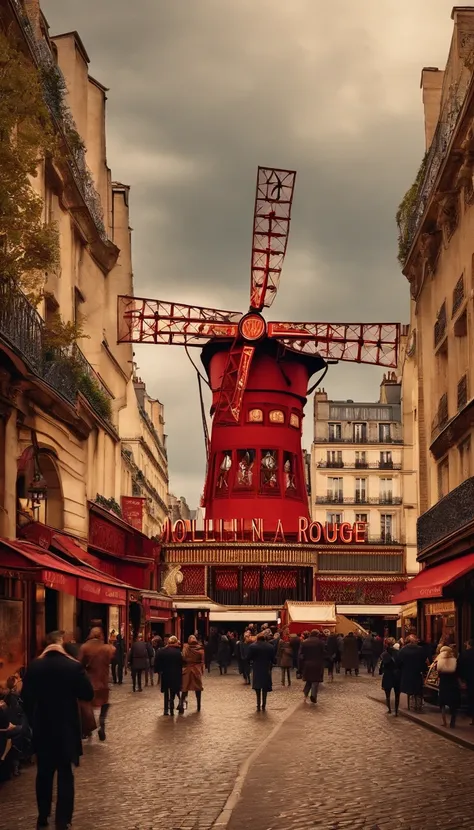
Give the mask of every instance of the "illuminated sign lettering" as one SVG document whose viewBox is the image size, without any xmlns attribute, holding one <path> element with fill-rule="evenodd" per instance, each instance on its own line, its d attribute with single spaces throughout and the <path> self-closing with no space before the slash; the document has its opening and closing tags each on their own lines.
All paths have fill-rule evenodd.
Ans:
<svg viewBox="0 0 474 830">
<path fill-rule="evenodd" d="M 243 541 L 282 543 L 286 542 L 286 536 L 282 521 L 278 520 L 276 529 L 266 532 L 263 519 L 204 520 L 203 530 L 197 530 L 196 521 L 179 519 L 173 523 L 167 519 L 162 528 L 161 542 L 170 544 L 199 543 Z M 312 522 L 304 516 L 298 519 L 297 542 L 304 544 L 367 544 L 367 524 L 363 522 L 349 523 L 328 523 Z M 296 534 L 292 530 L 291 537 Z"/>
</svg>

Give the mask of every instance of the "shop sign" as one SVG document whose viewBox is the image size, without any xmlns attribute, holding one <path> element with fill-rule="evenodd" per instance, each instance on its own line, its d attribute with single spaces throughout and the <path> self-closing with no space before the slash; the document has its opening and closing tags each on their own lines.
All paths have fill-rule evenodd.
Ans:
<svg viewBox="0 0 474 830">
<path fill-rule="evenodd" d="M 136 529 L 141 532 L 143 528 L 143 521 L 144 497 L 128 497 L 122 496 L 121 498 L 122 516 L 124 520 Z"/>
<path fill-rule="evenodd" d="M 425 604 L 424 608 L 424 612 L 426 616 L 445 614 L 451 614 L 455 612 L 455 605 L 454 601 L 441 601 L 439 602 L 434 602 Z"/>
<path fill-rule="evenodd" d="M 273 543 L 286 542 L 285 530 L 281 520 L 278 520 L 276 530 L 266 531 L 263 519 L 204 520 L 204 531 L 197 531 L 196 520 L 184 520 L 180 519 L 173 523 L 167 519 L 162 528 L 161 542 L 182 544 L 187 542 L 200 543 L 242 541 L 262 542 L 267 541 Z M 297 543 L 314 544 L 367 544 L 366 536 L 367 524 L 363 522 L 349 523 L 328 523 L 312 522 L 304 516 L 298 519 Z"/>
<path fill-rule="evenodd" d="M 120 588 L 93 581 L 79 578 L 78 583 L 78 590 L 77 594 L 78 598 L 92 603 L 114 605 L 126 605 L 126 591 Z"/>
<path fill-rule="evenodd" d="M 93 547 L 95 547 L 116 555 L 123 556 L 126 554 L 126 534 L 122 529 L 104 520 L 99 518 L 93 514 L 89 514 L 89 544 Z"/>
<path fill-rule="evenodd" d="M 41 573 L 41 580 L 45 585 L 45 587 L 52 588 L 58 591 L 70 594 L 74 596 L 76 595 L 76 578 L 72 576 L 66 575 L 63 573 L 50 570 L 43 570 Z"/>
</svg>

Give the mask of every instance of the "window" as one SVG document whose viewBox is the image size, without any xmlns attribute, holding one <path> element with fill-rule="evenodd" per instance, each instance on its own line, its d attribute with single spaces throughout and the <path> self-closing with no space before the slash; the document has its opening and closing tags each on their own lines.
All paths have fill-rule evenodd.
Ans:
<svg viewBox="0 0 474 830">
<path fill-rule="evenodd" d="M 343 513 L 327 512 L 326 516 L 326 520 L 329 525 L 340 524 L 343 522 Z"/>
<path fill-rule="evenodd" d="M 355 443 L 365 442 L 367 439 L 366 423 L 354 423 L 353 426 L 353 439 Z"/>
<path fill-rule="evenodd" d="M 237 455 L 238 463 L 235 486 L 240 490 L 250 490 L 253 488 L 254 474 L 255 450 L 251 449 L 242 449 L 244 450 L 239 450 Z"/>
<path fill-rule="evenodd" d="M 286 495 L 296 495 L 297 490 L 296 467 L 296 459 L 294 454 L 285 451 L 284 458 L 283 472 L 284 474 L 284 490 Z"/>
<path fill-rule="evenodd" d="M 272 410 L 269 415 L 269 419 L 271 423 L 284 423 L 284 419 L 285 420 L 283 411 L 279 410 Z"/>
<path fill-rule="evenodd" d="M 460 482 L 464 481 L 471 476 L 471 449 L 470 438 L 468 438 L 459 445 L 460 474 Z"/>
<path fill-rule="evenodd" d="M 387 542 L 393 541 L 393 516 L 390 514 L 381 514 L 381 540 Z"/>
<path fill-rule="evenodd" d="M 299 429 L 300 425 L 300 421 L 299 416 L 295 413 L 291 413 L 290 416 L 290 426 L 294 427 L 298 429 Z"/>
<path fill-rule="evenodd" d="M 343 467 L 342 456 L 342 451 L 327 451 L 327 467 L 341 468 Z"/>
<path fill-rule="evenodd" d="M 249 412 L 248 417 L 248 421 L 254 423 L 262 423 L 263 421 L 263 411 L 260 409 L 251 409 Z"/>
<path fill-rule="evenodd" d="M 262 492 L 278 492 L 278 451 L 271 449 L 264 449 L 261 454 L 260 475 L 260 484 Z"/>
<path fill-rule="evenodd" d="M 328 499 L 333 502 L 343 502 L 343 477 L 328 477 Z"/>
<path fill-rule="evenodd" d="M 217 472 L 216 493 L 219 495 L 227 495 L 229 488 L 229 479 L 232 466 L 232 452 L 229 450 L 221 453 L 221 457 L 217 457 L 218 468 Z"/>
<path fill-rule="evenodd" d="M 355 520 L 356 522 L 368 524 L 368 514 L 366 513 L 356 513 L 355 516 Z"/>
<path fill-rule="evenodd" d="M 390 424 L 379 424 L 379 442 L 386 443 L 390 441 Z"/>
<path fill-rule="evenodd" d="M 356 503 L 365 503 L 367 500 L 367 478 L 356 478 L 355 483 L 355 499 Z"/>
<path fill-rule="evenodd" d="M 391 451 L 380 451 L 380 460 L 379 464 L 380 468 L 390 469 L 393 468 L 392 453 Z"/>
<path fill-rule="evenodd" d="M 75 323 L 79 323 L 81 319 L 81 305 L 84 303 L 85 299 L 81 291 L 76 287 L 74 289 L 74 319 Z"/>
<path fill-rule="evenodd" d="M 393 502 L 393 489 L 392 491 L 393 479 L 391 478 L 380 478 L 380 502 L 382 503 L 389 504 Z"/>
<path fill-rule="evenodd" d="M 329 441 L 340 441 L 342 437 L 342 431 L 340 423 L 329 423 L 328 427 L 329 429 Z"/>
<path fill-rule="evenodd" d="M 356 451 L 355 456 L 355 464 L 356 468 L 365 468 L 368 466 L 367 461 L 366 452 L 364 451 Z"/>
<path fill-rule="evenodd" d="M 449 463 L 447 458 L 438 465 L 438 498 L 440 499 L 444 497 L 449 491 Z"/>
</svg>

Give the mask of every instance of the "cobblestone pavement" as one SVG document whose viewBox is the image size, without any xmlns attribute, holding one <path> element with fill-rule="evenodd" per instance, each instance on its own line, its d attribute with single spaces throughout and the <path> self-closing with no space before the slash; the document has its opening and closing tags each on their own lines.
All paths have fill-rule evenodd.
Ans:
<svg viewBox="0 0 474 830">
<path fill-rule="evenodd" d="M 202 712 L 197 714 L 193 693 L 189 697 L 189 707 L 184 716 L 163 717 L 163 697 L 156 686 L 133 695 L 128 677 L 122 687 L 113 687 L 106 742 L 101 744 L 95 734 L 91 741 L 84 744 L 84 756 L 76 773 L 76 805 L 73 830 L 185 830 L 208 830 L 222 809 L 232 789 L 240 765 L 268 734 L 298 697 L 299 681 L 291 689 L 278 687 L 271 697 L 270 708 L 266 715 L 258 717 L 254 706 L 254 693 L 243 684 L 236 671 L 231 669 L 227 676 L 220 677 L 214 665 L 211 674 L 204 677 Z M 22 774 L 0 790 L 0 830 L 34 830 L 36 818 L 34 791 L 34 768 L 26 768 Z"/>
<path fill-rule="evenodd" d="M 367 699 L 367 693 L 379 689 L 380 679 L 338 677 L 333 685 L 325 683 L 318 704 L 303 703 L 284 723 L 253 764 L 227 830 L 345 830 L 458 830 L 474 828 L 474 790 L 472 783 L 473 753 L 405 719 L 389 716 L 379 702 Z"/>
<path fill-rule="evenodd" d="M 406 720 L 387 717 L 382 706 L 366 696 L 379 688 L 381 679 L 336 677 L 334 684 L 325 683 L 317 707 L 302 703 L 268 744 L 252 766 L 228 830 L 376 830 L 417 830 L 474 828 L 474 789 L 472 785 L 472 753 Z M 184 717 L 162 717 L 163 698 L 156 686 L 132 695 L 129 682 L 113 689 L 107 741 L 101 745 L 96 736 L 84 745 L 85 754 L 76 773 L 75 830 L 210 830 L 231 792 L 241 763 L 257 748 L 302 696 L 300 681 L 282 690 L 275 671 L 275 692 L 270 695 L 268 713 L 255 713 L 253 694 L 233 671 L 222 678 L 214 671 L 206 677 L 202 712 L 197 715 L 193 698 Z M 0 830 L 34 830 L 36 815 L 34 796 L 34 768 L 30 768 L 0 791 Z"/>
</svg>

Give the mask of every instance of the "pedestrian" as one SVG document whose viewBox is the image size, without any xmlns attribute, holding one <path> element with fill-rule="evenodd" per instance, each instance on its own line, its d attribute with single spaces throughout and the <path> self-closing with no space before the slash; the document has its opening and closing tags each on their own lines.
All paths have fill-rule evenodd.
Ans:
<svg viewBox="0 0 474 830">
<path fill-rule="evenodd" d="M 204 648 L 205 668 L 208 673 L 212 672 L 211 671 L 211 665 L 213 657 L 214 651 L 214 646 L 212 641 L 213 640 L 209 639 L 204 641 Z"/>
<path fill-rule="evenodd" d="M 151 636 L 145 643 L 147 651 L 148 659 L 148 666 L 145 670 L 145 686 L 147 687 L 149 684 L 149 681 L 152 687 L 154 684 L 153 676 L 154 670 L 154 662 L 155 654 L 154 649 L 151 642 Z"/>
<path fill-rule="evenodd" d="M 439 679 L 438 700 L 442 715 L 442 722 L 444 727 L 447 727 L 446 714 L 446 709 L 449 709 L 450 715 L 450 728 L 455 728 L 457 712 L 460 707 L 461 699 L 459 680 L 459 675 L 457 669 L 457 660 L 452 649 L 448 646 L 443 646 L 436 660 L 436 667 Z"/>
<path fill-rule="evenodd" d="M 247 630 L 244 634 L 244 638 L 240 648 L 241 649 L 243 672 L 244 681 L 245 685 L 250 685 L 250 676 L 251 672 L 249 658 L 249 650 L 252 643 L 252 637 L 250 631 Z"/>
<path fill-rule="evenodd" d="M 474 726 L 474 639 L 471 639 L 466 642 L 466 647 L 461 653 L 458 662 L 458 672 L 460 677 L 466 685 L 468 712 L 471 718 L 471 725 Z"/>
<path fill-rule="evenodd" d="M 338 655 L 338 638 L 335 632 L 328 632 L 325 649 L 326 649 L 326 663 L 328 670 L 328 675 L 332 682 L 334 680 L 334 667 L 336 663 Z"/>
<path fill-rule="evenodd" d="M 421 711 L 423 700 L 423 674 L 425 663 L 425 655 L 423 650 L 418 643 L 416 635 L 409 635 L 406 640 L 406 644 L 399 651 L 399 662 L 401 670 L 400 692 L 407 694 L 407 708 L 410 709 L 411 705 L 411 698 L 414 697 L 414 705 L 415 711 Z"/>
<path fill-rule="evenodd" d="M 132 677 L 132 691 L 142 692 L 142 679 L 143 671 L 148 671 L 149 667 L 149 652 L 141 634 L 136 634 L 128 655 L 128 664 L 130 668 Z"/>
<path fill-rule="evenodd" d="M 367 668 L 367 673 L 374 675 L 375 665 L 375 654 L 374 652 L 375 644 L 373 635 L 367 633 L 367 636 L 363 639 L 361 649 L 361 656 Z"/>
<path fill-rule="evenodd" d="M 217 661 L 219 666 L 220 674 L 227 674 L 228 667 L 230 663 L 231 659 L 231 650 L 228 637 L 226 635 L 222 635 L 219 642 L 217 654 Z"/>
<path fill-rule="evenodd" d="M 337 636 L 337 651 L 335 661 L 335 665 L 336 673 L 338 674 L 340 673 L 342 657 L 343 649 L 344 636 L 341 632 Z"/>
<path fill-rule="evenodd" d="M 325 647 L 323 641 L 320 637 L 318 631 L 315 629 L 311 631 L 309 638 L 301 644 L 300 655 L 300 668 L 303 679 L 305 681 L 304 692 L 305 700 L 310 694 L 310 700 L 314 705 L 317 701 L 319 685 L 323 681 L 324 677 Z"/>
<path fill-rule="evenodd" d="M 266 711 L 267 694 L 272 691 L 272 669 L 275 657 L 275 652 L 273 647 L 267 640 L 265 632 L 261 632 L 257 635 L 256 642 L 250 644 L 248 658 L 252 666 L 252 688 L 256 693 L 257 707 L 257 711 Z"/>
<path fill-rule="evenodd" d="M 94 697 L 91 707 L 100 709 L 98 736 L 101 741 L 106 741 L 105 723 L 109 708 L 109 678 L 110 664 L 116 649 L 111 645 L 104 643 L 102 628 L 93 627 L 86 642 L 81 646 L 78 658 L 84 667 L 91 681 L 94 691 Z"/>
<path fill-rule="evenodd" d="M 292 653 L 292 665 L 293 669 L 298 670 L 298 663 L 299 651 L 301 643 L 300 638 L 297 633 L 290 633 L 290 642 Z"/>
<path fill-rule="evenodd" d="M 183 712 L 185 703 L 187 709 L 187 696 L 190 691 L 195 691 L 197 706 L 197 712 L 201 711 L 201 700 L 203 688 L 203 684 L 202 677 L 204 669 L 204 649 L 199 643 L 196 637 L 192 635 L 188 639 L 188 643 L 184 645 L 182 652 L 183 663 L 182 680 L 182 692 L 180 705 L 178 711 Z"/>
<path fill-rule="evenodd" d="M 345 671 L 345 675 L 350 674 L 351 676 L 354 669 L 356 677 L 359 675 L 359 653 L 358 642 L 353 632 L 349 632 L 343 641 L 342 654 L 342 666 Z"/>
<path fill-rule="evenodd" d="M 50 643 L 39 657 L 30 664 L 24 677 L 22 695 L 23 704 L 32 732 L 37 765 L 36 784 L 36 794 L 38 810 L 37 828 L 47 827 L 51 812 L 54 776 L 57 772 L 56 830 L 66 830 L 71 827 L 74 805 L 74 780 L 72 765 L 78 766 L 82 751 L 81 730 L 78 701 L 93 701 L 94 689 L 81 663 L 68 655 L 62 646 L 62 632 L 55 632 L 49 636 Z"/>
<path fill-rule="evenodd" d="M 379 671 L 382 676 L 382 688 L 385 693 L 388 712 L 391 715 L 391 691 L 394 690 L 395 706 L 395 716 L 398 716 L 400 693 L 400 675 L 399 652 L 395 647 L 396 643 L 395 638 L 387 638 L 385 641 L 385 649 L 381 655 L 381 661 Z"/>
<path fill-rule="evenodd" d="M 288 686 L 291 686 L 291 671 L 293 664 L 293 652 L 288 631 L 286 628 L 277 642 L 277 647 L 276 656 L 277 664 L 281 670 L 281 683 L 284 687 L 286 679 L 288 680 Z"/>
<path fill-rule="evenodd" d="M 164 716 L 174 715 L 174 702 L 176 695 L 178 698 L 178 709 L 180 704 L 180 697 L 182 686 L 183 670 L 183 660 L 179 642 L 175 635 L 169 637 L 167 645 L 156 652 L 154 665 L 155 673 L 160 675 L 161 685 L 161 691 L 164 695 Z"/>
<path fill-rule="evenodd" d="M 125 655 L 125 641 L 120 631 L 116 636 L 115 641 L 115 653 L 112 658 L 111 665 L 113 684 L 123 684 L 123 675 Z"/>
</svg>

